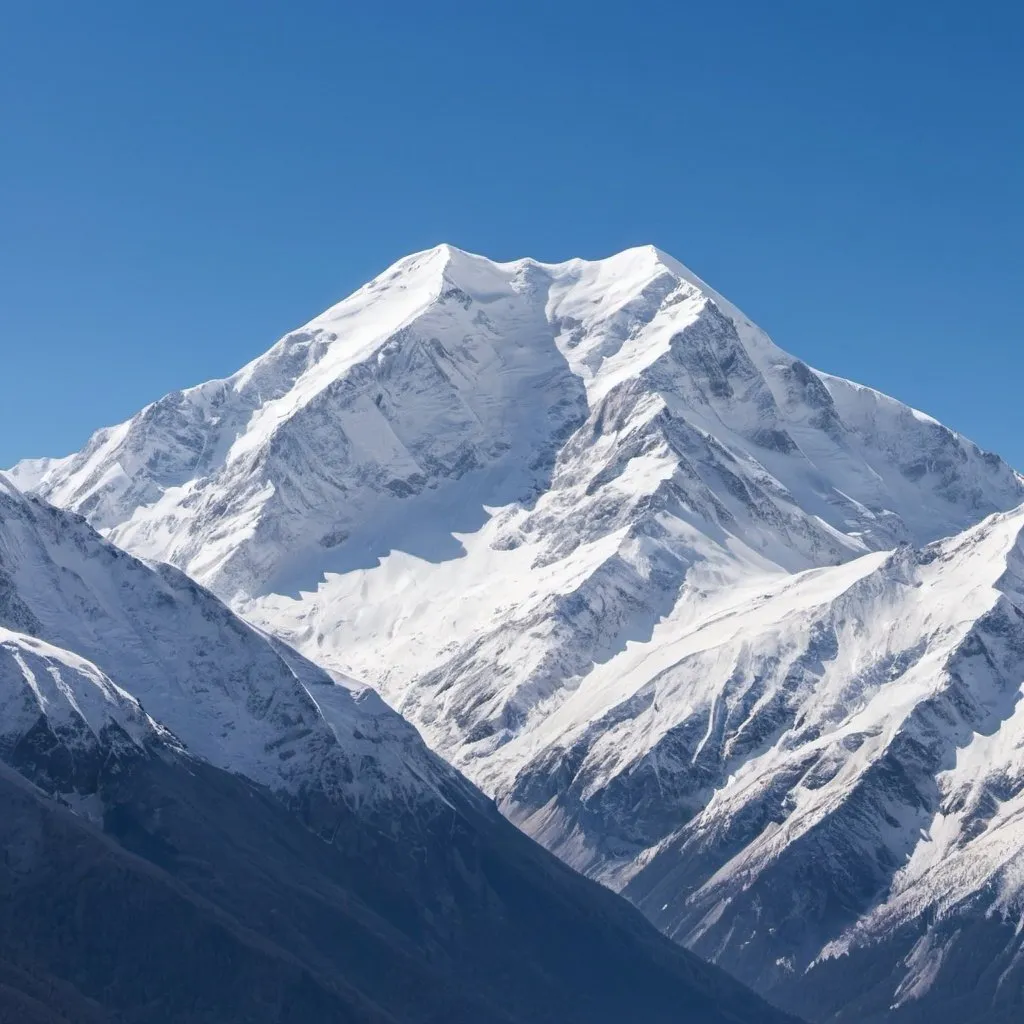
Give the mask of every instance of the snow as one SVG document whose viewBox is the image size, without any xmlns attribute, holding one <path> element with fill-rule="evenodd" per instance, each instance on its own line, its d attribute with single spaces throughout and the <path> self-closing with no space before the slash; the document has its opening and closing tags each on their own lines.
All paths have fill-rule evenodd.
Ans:
<svg viewBox="0 0 1024 1024">
<path fill-rule="evenodd" d="M 318 788 L 330 799 L 351 805 L 420 802 L 425 808 L 441 804 L 445 786 L 462 784 L 424 748 L 416 732 L 376 697 L 344 677 L 331 676 L 236 617 L 212 595 L 170 566 L 145 564 L 103 540 L 79 518 L 21 495 L 8 481 L 0 482 L 0 723 L 14 745 L 42 718 L 61 736 L 72 726 L 86 745 L 98 743 L 106 726 L 114 722 L 141 747 L 149 740 L 182 745 L 193 755 L 282 791 L 299 795 Z"/>
<path fill-rule="evenodd" d="M 228 378 L 170 394 L 64 459 L 23 462 L 8 473 L 18 485 L 77 513 L 134 556 L 173 564 L 221 597 L 255 629 L 193 596 L 173 570 L 145 570 L 180 609 L 168 647 L 154 652 L 166 622 L 137 624 L 122 599 L 81 572 L 103 635 L 64 635 L 65 607 L 46 620 L 48 638 L 132 683 L 132 692 L 195 751 L 250 772 L 269 771 L 262 750 L 291 715 L 316 723 L 317 743 L 352 751 L 355 730 L 397 752 L 368 788 L 394 786 L 415 743 L 372 694 L 332 685 L 326 676 L 370 684 L 522 826 L 577 867 L 626 892 L 666 931 L 765 986 L 938 909 L 947 912 L 991 887 L 993 914 L 1019 913 L 1024 734 L 1015 704 L 1022 680 L 1015 615 L 1024 607 L 1021 541 L 1024 480 L 1003 462 L 926 415 L 872 389 L 817 371 L 784 352 L 740 311 L 670 256 L 648 245 L 595 261 L 498 263 L 444 245 L 405 258 Z M 185 635 L 208 651 L 180 671 L 153 671 Z M 309 777 L 320 747 L 274 769 L 276 783 L 296 787 Z M 933 979 L 913 956 L 894 1002 L 922 997 Z M 833 872 L 794 909 L 794 885 L 822 862 Z M 217 661 L 232 682 L 226 695 L 190 683 Z M 807 920 L 799 943 L 763 946 L 771 926 L 788 935 L 794 919 Z M 815 901 L 839 891 L 853 917 L 829 917 Z M 281 703 L 280 720 L 238 714 L 239 706 Z M 300 672 L 263 633 L 290 644 L 308 658 Z M 112 637 L 124 654 L 114 666 L 101 661 Z M 45 620 L 48 604 L 36 593 L 31 611 Z M 373 707 L 372 725 L 346 725 Z M 47 573 L 26 570 L 20 591 Z"/>
<path fill-rule="evenodd" d="M 83 658 L 33 637 L 0 627 L 0 728 L 5 739 L 21 737 L 43 716 L 58 730 L 65 733 L 75 725 L 82 724 L 95 741 L 109 724 L 115 723 L 141 747 L 150 739 L 167 738 L 164 730 L 144 713 L 133 696 L 116 685 L 95 666 Z"/>
</svg>

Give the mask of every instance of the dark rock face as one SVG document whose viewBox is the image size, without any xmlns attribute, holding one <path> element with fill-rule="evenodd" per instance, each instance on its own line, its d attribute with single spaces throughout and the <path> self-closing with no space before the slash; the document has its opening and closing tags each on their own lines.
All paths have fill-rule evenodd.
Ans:
<svg viewBox="0 0 1024 1024">
<path fill-rule="evenodd" d="M 1024 964 L 1020 955 L 1017 922 L 997 914 L 989 915 L 973 900 L 959 905 L 943 921 L 916 920 L 899 927 L 876 944 L 855 949 L 850 955 L 820 962 L 807 975 L 777 989 L 778 998 L 801 1008 L 809 1020 L 821 1020 L 836 1024 L 1000 1024 L 1016 1024 L 1024 1018 Z M 921 972 L 907 982 L 906 967 L 910 963 Z M 915 980 L 930 983 L 926 994 L 915 987 Z"/>
<path fill-rule="evenodd" d="M 383 833 L 350 814 L 326 843 L 270 793 L 248 781 L 167 749 L 93 776 L 105 808 L 102 832 L 5 767 L 0 774 L 0 1020 L 212 1024 L 235 1022 L 415 1022 L 443 1024 L 640 1021 L 655 1024 L 782 1024 L 790 1018 L 769 1008 L 725 975 L 662 938 L 624 901 L 572 872 L 474 799 L 418 827 L 419 847 Z"/>
</svg>

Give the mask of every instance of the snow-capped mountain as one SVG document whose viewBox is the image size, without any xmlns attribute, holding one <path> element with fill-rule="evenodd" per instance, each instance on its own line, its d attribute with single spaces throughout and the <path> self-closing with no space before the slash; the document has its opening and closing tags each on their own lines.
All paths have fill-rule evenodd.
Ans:
<svg viewBox="0 0 1024 1024">
<path fill-rule="evenodd" d="M 415 730 L 371 691 L 358 691 L 246 623 L 178 569 L 144 563 L 99 537 L 82 519 L 0 482 L 0 847 L 0 893 L 0 1019 L 114 1022 L 344 1022 L 348 1024 L 538 1024 L 617 1024 L 627 1018 L 667 1024 L 795 1024 L 727 976 L 663 937 L 626 902 L 570 870 L 503 819 L 491 802 L 426 747 Z"/>
<path fill-rule="evenodd" d="M 972 731 L 1006 737 L 1016 668 L 1015 508 L 1024 501 L 1024 480 L 1000 460 L 925 415 L 875 391 L 814 370 L 781 350 L 740 312 L 669 256 L 647 247 L 599 261 L 497 263 L 444 246 L 407 258 L 228 378 L 167 396 L 65 459 L 24 461 L 9 472 L 18 485 L 77 512 L 133 554 L 172 562 L 328 671 L 371 683 L 421 730 L 431 746 L 495 796 L 513 819 L 572 864 L 631 896 L 665 930 L 812 1018 L 825 1020 L 866 995 L 820 979 L 871 944 L 879 987 L 858 1012 L 933 1013 L 946 976 L 925 943 L 954 941 L 932 925 L 944 911 L 930 895 L 952 881 L 921 882 L 983 838 L 977 816 L 949 826 L 951 790 L 986 779 L 973 755 L 957 768 Z M 997 874 L 996 861 L 962 853 L 980 869 L 957 891 L 975 916 Z M 911 946 L 885 945 L 896 932 L 896 914 Z"/>
<path fill-rule="evenodd" d="M 394 550 L 441 562 L 462 551 L 452 532 L 473 534 L 494 517 L 506 549 L 552 533 L 548 562 L 561 561 L 567 533 L 578 548 L 678 502 L 688 526 L 744 559 L 791 570 L 955 532 L 1024 498 L 1020 479 L 1006 466 L 934 421 L 871 390 L 814 372 L 775 347 L 764 334 L 672 259 L 650 247 L 597 262 L 498 264 L 443 246 L 407 258 L 229 378 L 168 395 L 119 427 L 99 431 L 81 453 L 65 459 L 22 462 L 10 472 L 16 485 L 78 512 L 126 549 L 177 565 L 229 598 L 313 589 L 326 573 L 371 565 Z M 554 530 L 548 520 L 573 516 L 598 525 Z"/>
<path fill-rule="evenodd" d="M 944 537 L 1024 500 L 1022 480 L 1000 461 L 927 417 L 869 389 L 817 373 L 781 351 L 742 315 L 674 260 L 648 247 L 596 262 L 498 264 L 443 246 L 407 258 L 227 379 L 169 395 L 123 425 L 98 432 L 82 452 L 69 458 L 21 463 L 10 472 L 16 483 L 78 513 L 132 553 L 173 563 L 324 664 L 373 682 L 419 724 L 440 751 L 486 780 L 485 760 L 629 641 L 643 638 L 680 601 L 696 607 L 737 579 L 843 562 L 865 552 Z"/>
</svg>

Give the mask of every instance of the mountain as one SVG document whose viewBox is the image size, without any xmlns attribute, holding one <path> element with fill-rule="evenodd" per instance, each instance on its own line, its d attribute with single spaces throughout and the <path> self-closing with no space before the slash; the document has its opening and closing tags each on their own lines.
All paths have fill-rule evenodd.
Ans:
<svg viewBox="0 0 1024 1024">
<path fill-rule="evenodd" d="M 1011 700 L 1017 663 L 1012 541 L 1024 480 L 1000 460 L 923 414 L 877 392 L 815 370 L 783 351 L 733 306 L 669 256 L 649 246 L 593 262 L 499 264 L 446 246 L 408 257 L 226 379 L 168 395 L 65 459 L 24 461 L 9 472 L 17 484 L 82 515 L 111 540 L 140 556 L 171 562 L 228 601 L 238 613 L 336 675 L 368 682 L 419 728 L 431 747 L 496 798 L 506 814 L 573 866 L 625 893 L 668 933 L 812 1020 L 997 1020 L 1001 1000 L 1020 1001 L 1014 972 L 970 997 L 948 996 L 963 974 L 953 930 L 972 937 L 965 954 L 997 944 L 998 843 L 975 861 L 981 819 L 968 815 L 957 832 L 945 824 L 954 771 L 971 729 L 1012 738 Z M 963 886 L 919 880 L 942 835 L 938 872 L 977 867 Z M 954 784 L 986 784 L 984 761 L 970 759 Z M 958 910 L 932 897 L 956 889 Z"/>
<path fill-rule="evenodd" d="M 922 549 L 902 548 L 743 589 L 698 624 L 664 620 L 651 639 L 594 671 L 579 692 L 552 714 L 534 739 L 542 753 L 525 762 L 504 800 L 506 813 L 570 862 L 608 880 L 668 934 L 809 1019 L 840 1022 L 1011 1021 L 1024 1012 L 1024 703 L 1024 510 L 1019 509 Z"/>
<path fill-rule="evenodd" d="M 952 533 L 1024 499 L 1020 478 L 1000 461 L 923 415 L 874 392 L 816 372 L 776 348 L 767 337 L 675 261 L 652 248 L 630 250 L 605 261 L 545 265 L 526 260 L 501 265 L 444 246 L 407 258 L 228 378 L 164 397 L 122 425 L 97 432 L 81 452 L 65 459 L 22 462 L 9 473 L 16 485 L 81 514 L 123 548 L 174 564 L 230 599 L 314 590 L 324 574 L 368 567 L 395 550 L 442 563 L 463 552 L 451 533 L 474 535 L 490 524 L 487 539 L 506 552 L 543 537 L 549 565 L 599 540 L 618 550 L 613 535 L 664 513 L 700 540 L 727 549 L 730 559 L 793 570 Z"/>
<path fill-rule="evenodd" d="M 569 869 L 507 822 L 490 801 L 424 746 L 417 733 L 374 694 L 337 679 L 239 619 L 207 591 L 170 566 L 145 564 L 104 540 L 82 520 L 0 482 L 0 893 L 0 1020 L 52 1022 L 345 1022 L 402 1024 L 649 1021 L 658 1024 L 785 1024 L 789 1020 L 727 976 L 663 937 L 628 903 Z"/>
</svg>

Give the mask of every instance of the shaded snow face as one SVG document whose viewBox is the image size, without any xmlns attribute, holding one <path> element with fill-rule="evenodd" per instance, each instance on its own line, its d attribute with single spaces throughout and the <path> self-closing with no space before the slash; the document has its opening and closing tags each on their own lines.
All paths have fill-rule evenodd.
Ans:
<svg viewBox="0 0 1024 1024">
<path fill-rule="evenodd" d="M 818 372 L 778 348 L 739 311 L 674 260 L 649 247 L 593 262 L 497 264 L 444 246 L 407 258 L 228 378 L 167 396 L 66 459 L 19 464 L 10 475 L 24 487 L 78 513 L 132 553 L 177 565 L 261 627 L 331 671 L 369 681 L 445 756 L 501 801 L 506 813 L 568 861 L 629 894 L 667 931 L 775 993 L 871 936 L 880 906 L 932 907 L 935 838 L 943 862 L 983 837 L 977 815 L 944 825 L 963 788 L 988 777 L 969 737 L 1015 735 L 1014 517 L 998 518 L 1024 501 L 1023 480 L 1005 464 L 930 418 L 870 389 Z M 908 966 L 878 999 L 921 1006 L 927 973 Z M 971 894 L 997 870 L 973 848 L 963 856 L 984 867 L 956 891 Z"/>
<path fill-rule="evenodd" d="M 178 756 L 183 752 L 176 738 L 146 714 L 136 700 L 87 660 L 35 638 L 0 627 L 0 761 L 12 766 L 44 792 L 65 803 L 92 820 L 101 820 L 103 808 L 100 794 L 104 779 L 131 768 L 139 760 L 154 756 Z"/>
</svg>

